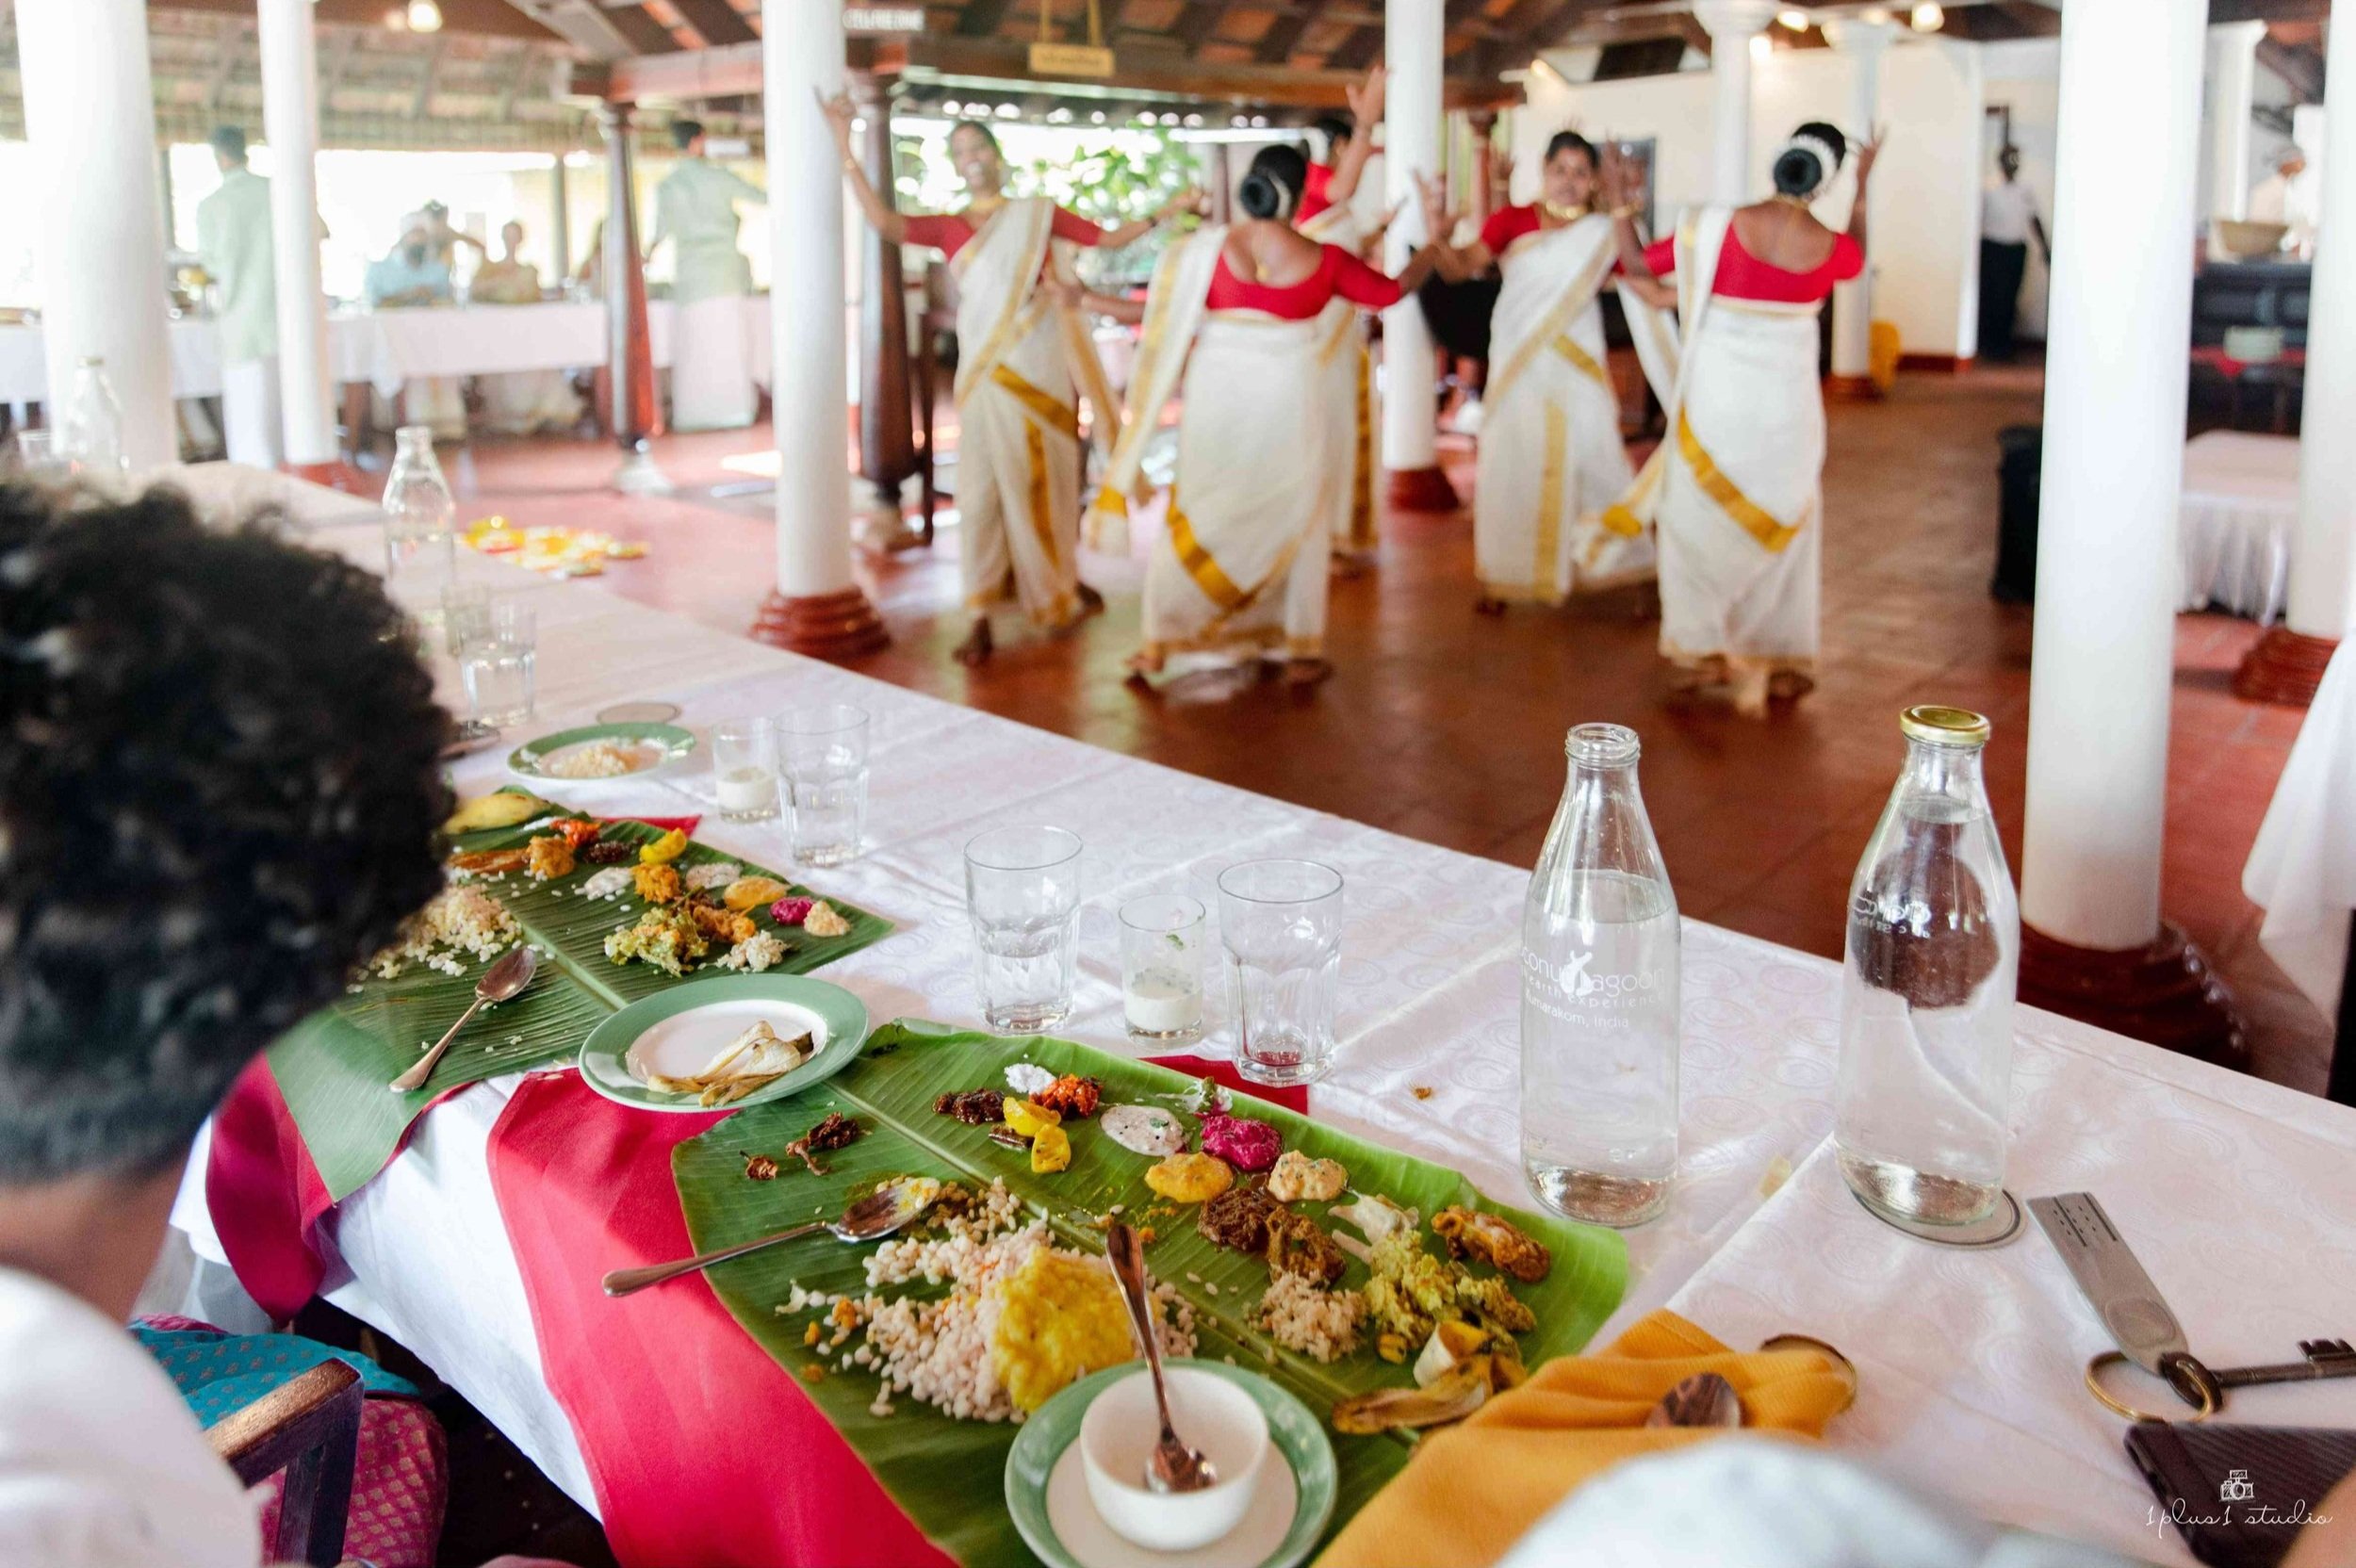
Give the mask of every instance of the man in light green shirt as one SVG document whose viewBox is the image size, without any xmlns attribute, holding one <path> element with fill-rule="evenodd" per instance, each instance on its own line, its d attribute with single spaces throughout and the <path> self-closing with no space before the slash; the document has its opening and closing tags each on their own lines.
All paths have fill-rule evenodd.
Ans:
<svg viewBox="0 0 2356 1568">
<path fill-rule="evenodd" d="M 276 467 L 282 450 L 270 196 L 269 183 L 248 168 L 247 139 L 241 128 L 223 125 L 210 139 L 222 177 L 220 187 L 197 207 L 198 255 L 215 288 L 217 327 L 223 363 L 223 431 L 230 461 Z"/>
<path fill-rule="evenodd" d="M 683 156 L 656 189 L 654 232 L 647 247 L 648 257 L 668 238 L 674 246 L 673 299 L 678 311 L 673 335 L 672 429 L 683 431 L 744 427 L 752 422 L 755 400 L 739 301 L 750 291 L 750 269 L 737 247 L 740 223 L 737 203 L 766 203 L 764 190 L 706 158 L 702 124 L 683 119 L 673 125 L 674 140 Z"/>
</svg>

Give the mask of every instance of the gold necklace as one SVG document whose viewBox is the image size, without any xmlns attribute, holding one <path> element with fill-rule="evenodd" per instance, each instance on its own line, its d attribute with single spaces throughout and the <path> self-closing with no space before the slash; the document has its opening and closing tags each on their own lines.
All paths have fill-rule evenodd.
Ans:
<svg viewBox="0 0 2356 1568">
<path fill-rule="evenodd" d="M 1543 213 L 1558 224 L 1566 224 L 1587 215 L 1591 209 L 1586 204 L 1563 205 L 1541 199 L 1540 206 Z"/>
</svg>

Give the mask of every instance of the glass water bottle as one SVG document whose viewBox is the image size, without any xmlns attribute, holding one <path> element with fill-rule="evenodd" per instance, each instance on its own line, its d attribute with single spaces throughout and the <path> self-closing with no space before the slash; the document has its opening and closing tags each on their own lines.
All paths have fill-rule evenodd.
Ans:
<svg viewBox="0 0 2356 1568">
<path fill-rule="evenodd" d="M 1624 726 L 1590 724 L 1572 728 L 1566 740 L 1569 779 L 1532 879 L 1525 908 L 1521 953 L 1522 1154 L 1526 1179 L 1543 1203 L 1571 1217 L 1612 1226 L 1631 1226 L 1656 1217 L 1665 1205 L 1677 1163 L 1680 931 L 1676 903 L 1637 784 L 1638 736 Z"/>
<path fill-rule="evenodd" d="M 64 423 L 63 453 L 85 475 L 103 482 L 128 474 L 128 461 L 124 449 L 122 408 L 106 372 L 103 356 L 92 355 L 82 358 L 75 372 Z"/>
<path fill-rule="evenodd" d="M 395 458 L 383 496 L 387 586 L 421 626 L 439 625 L 445 593 L 453 580 L 455 569 L 454 501 L 435 457 L 430 427 L 410 424 L 397 430 Z"/>
<path fill-rule="evenodd" d="M 1845 947 L 1835 1137 L 1842 1176 L 1867 1205 L 1894 1217 L 1923 1224 L 1967 1224 L 1991 1214 L 2002 1195 L 2020 928 L 2017 898 L 1988 803 L 1980 766 L 1990 723 L 1980 714 L 1944 707 L 1915 707 L 1900 718 L 1908 747 L 1906 761 L 1852 883 Z"/>
</svg>

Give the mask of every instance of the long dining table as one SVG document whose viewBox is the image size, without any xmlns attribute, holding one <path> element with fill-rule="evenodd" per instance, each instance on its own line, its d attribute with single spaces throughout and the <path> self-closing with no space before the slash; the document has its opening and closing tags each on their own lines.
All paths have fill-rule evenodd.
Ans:
<svg viewBox="0 0 2356 1568">
<path fill-rule="evenodd" d="M 1135 759 L 758 645 L 579 582 L 551 581 L 477 557 L 466 576 L 538 604 L 538 718 L 511 742 L 642 698 L 678 703 L 686 727 L 838 700 L 868 710 L 874 732 L 865 854 L 823 876 L 824 887 L 898 923 L 893 936 L 822 972 L 860 996 L 873 1015 L 978 1023 L 959 847 L 978 830 L 1008 822 L 1065 825 L 1087 842 L 1076 1006 L 1058 1034 L 1124 1052 L 1114 907 L 1145 890 L 1187 890 L 1211 906 L 1217 872 L 1241 859 L 1291 855 L 1332 864 L 1348 885 L 1335 1062 L 1310 1100 L 1315 1118 L 1459 1169 L 1494 1198 L 1530 1202 L 1517 1160 L 1518 930 L 1529 873 Z M 2082 1369 L 2111 1341 L 2034 1222 L 2004 1247 L 1968 1251 L 1914 1240 L 1869 1215 L 1843 1187 L 1830 1137 L 1841 992 L 1839 964 L 1689 919 L 1683 925 L 1681 1170 L 1667 1216 L 1628 1233 L 1631 1282 L 1600 1344 L 1642 1313 L 1666 1305 L 1739 1348 L 1787 1331 L 1829 1340 L 1857 1365 L 1858 1400 L 1830 1429 L 1828 1444 L 1985 1516 L 2166 1562 L 2191 1562 L 2121 1446 L 2125 1424 L 2086 1395 Z M 2096 1193 L 2213 1366 L 2287 1359 L 2302 1338 L 2356 1332 L 2356 1111 L 2026 1006 L 2017 1009 L 2008 1186 L 2021 1198 L 2083 1189 Z M 598 1507 L 578 1436 L 544 1380 L 532 1310 L 491 1191 L 485 1147 L 520 1080 L 511 1076 L 458 1092 L 424 1115 L 403 1152 L 334 1213 L 327 1297 L 415 1351 L 585 1508 Z M 597 814 L 703 815 L 702 841 L 761 862 L 788 863 L 782 825 L 723 821 L 702 753 L 655 776 L 565 788 L 559 798 Z M 2268 1424 L 2356 1426 L 2356 1380 L 2235 1392 L 2230 1418 Z M 200 1180 L 191 1179 L 174 1217 L 202 1256 L 222 1259 Z M 309 537 L 367 563 L 381 555 L 373 528 L 331 521 Z M 453 764 L 462 792 L 503 782 L 505 744 Z M 1209 1052 L 1228 1049 L 1225 1001 L 1215 993 Z"/>
</svg>

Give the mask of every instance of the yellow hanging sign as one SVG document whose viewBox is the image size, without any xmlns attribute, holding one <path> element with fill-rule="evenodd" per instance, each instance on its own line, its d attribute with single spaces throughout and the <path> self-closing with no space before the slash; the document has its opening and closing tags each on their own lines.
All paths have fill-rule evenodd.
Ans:
<svg viewBox="0 0 2356 1568">
<path fill-rule="evenodd" d="M 1055 0 L 1040 0 L 1039 40 L 1029 47 L 1028 68 L 1037 74 L 1109 79 L 1115 73 L 1115 53 L 1103 42 L 1100 0 L 1087 0 L 1089 42 L 1086 45 L 1059 42 L 1054 40 L 1052 14 Z"/>
</svg>

